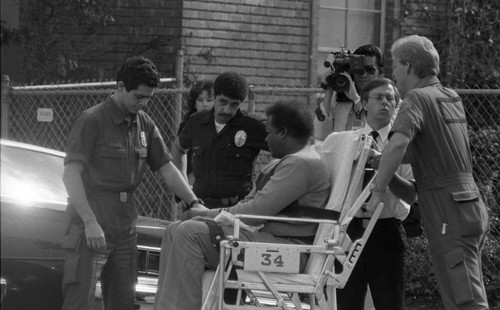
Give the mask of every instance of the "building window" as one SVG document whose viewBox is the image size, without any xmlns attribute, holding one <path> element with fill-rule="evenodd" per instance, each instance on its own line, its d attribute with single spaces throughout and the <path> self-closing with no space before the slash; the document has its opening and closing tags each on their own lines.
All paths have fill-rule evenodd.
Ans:
<svg viewBox="0 0 500 310">
<path fill-rule="evenodd" d="M 386 0 L 321 0 L 319 11 L 318 67 L 319 73 L 325 70 L 323 62 L 328 52 L 339 51 L 341 46 L 349 50 L 353 50 L 360 46 L 367 44 L 374 44 L 380 46 L 384 46 L 384 38 L 385 8 Z"/>
</svg>

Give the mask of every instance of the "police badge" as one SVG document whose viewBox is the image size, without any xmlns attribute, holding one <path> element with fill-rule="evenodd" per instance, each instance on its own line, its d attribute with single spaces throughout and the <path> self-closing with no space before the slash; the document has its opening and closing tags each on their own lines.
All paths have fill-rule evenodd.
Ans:
<svg viewBox="0 0 500 310">
<path fill-rule="evenodd" d="M 143 147 L 147 147 L 147 143 L 146 136 L 144 131 L 141 131 L 140 138 L 141 138 L 140 141 L 141 139 L 141 144 Z"/>
<path fill-rule="evenodd" d="M 245 131 L 241 130 L 237 131 L 234 138 L 235 144 L 237 147 L 241 147 L 245 144 L 247 139 L 247 135 Z"/>
</svg>

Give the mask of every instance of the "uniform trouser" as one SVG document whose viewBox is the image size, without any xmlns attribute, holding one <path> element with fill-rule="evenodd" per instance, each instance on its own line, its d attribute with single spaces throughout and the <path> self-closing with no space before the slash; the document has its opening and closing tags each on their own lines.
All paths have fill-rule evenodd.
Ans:
<svg viewBox="0 0 500 310">
<path fill-rule="evenodd" d="M 77 243 L 76 248 L 67 252 L 64 270 L 63 283 L 62 289 L 64 301 L 62 310 L 85 310 L 92 309 L 95 301 L 95 292 L 97 280 L 100 278 L 103 297 L 106 310 L 130 310 L 134 309 L 134 295 L 137 276 L 136 272 L 137 268 L 137 250 L 135 237 L 122 243 L 114 244 L 107 243 L 107 250 L 98 252 L 89 250 L 87 247 L 85 237 L 82 235 Z"/>
<path fill-rule="evenodd" d="M 429 239 L 429 249 L 432 262 L 442 300 L 446 309 L 488 309 L 488 303 L 483 281 L 481 261 L 481 254 L 488 225 L 488 217 L 485 205 L 475 192 L 478 188 L 473 184 L 460 184 L 440 189 L 419 192 L 419 202 L 424 228 Z"/>
<path fill-rule="evenodd" d="M 369 286 L 374 304 L 376 309 L 385 309 L 389 310 L 394 309 L 401 310 L 405 308 L 405 300 L 404 255 L 406 247 L 406 236 L 401 221 L 392 218 L 388 219 L 379 219 L 372 232 L 344 288 L 337 290 L 337 304 L 339 310 L 363 310 L 368 286 Z M 355 218 L 348 229 L 348 233 L 352 240 L 360 238 L 364 229 Z"/>
<path fill-rule="evenodd" d="M 170 223 L 165 232 L 162 241 L 160 260 L 160 270 L 158 286 L 155 302 L 155 309 L 170 310 L 180 309 L 185 310 L 200 310 L 202 305 L 202 277 L 206 268 L 215 269 L 219 262 L 219 251 L 212 244 L 208 226 L 204 221 L 189 220 L 189 221 Z M 291 239 L 278 238 L 266 232 L 249 233 L 241 230 L 239 240 L 267 242 L 294 243 Z M 233 234 L 233 228 L 222 227 L 226 235 Z"/>
<path fill-rule="evenodd" d="M 430 255 L 443 303 L 446 310 L 457 309 L 489 309 L 483 279 L 481 261 L 481 252 L 484 242 L 484 236 L 467 238 L 450 236 L 442 238 L 438 235 L 429 237 L 429 243 Z M 455 244 L 456 246 L 453 250 L 449 250 L 449 244 Z"/>
</svg>

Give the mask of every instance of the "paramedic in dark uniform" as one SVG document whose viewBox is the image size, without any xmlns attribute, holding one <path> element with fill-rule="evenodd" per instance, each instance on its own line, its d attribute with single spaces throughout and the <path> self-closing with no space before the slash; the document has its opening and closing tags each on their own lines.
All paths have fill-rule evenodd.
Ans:
<svg viewBox="0 0 500 310">
<path fill-rule="evenodd" d="M 135 225 L 137 213 L 133 200 L 133 191 L 139 184 L 147 164 L 153 171 L 158 171 L 168 188 L 189 204 L 194 205 L 199 202 L 182 175 L 171 161 L 171 157 L 158 129 L 152 120 L 145 112 L 141 111 L 153 94 L 160 81 L 157 69 L 151 61 L 142 57 L 133 57 L 126 60 L 117 73 L 117 90 L 104 101 L 81 113 L 75 121 L 68 136 L 63 180 L 68 193 L 67 217 L 69 222 L 63 241 L 63 248 L 67 249 L 62 286 L 64 300 L 63 309 L 91 309 L 94 301 L 96 282 L 100 277 L 105 309 L 134 309 L 134 295 L 136 279 L 136 265 L 137 255 Z"/>
<path fill-rule="evenodd" d="M 266 135 L 264 120 L 260 120 L 239 108 L 247 96 L 248 86 L 244 77 L 234 72 L 226 72 L 219 75 L 214 82 L 214 107 L 209 110 L 197 112 L 191 116 L 180 133 L 172 148 L 173 161 L 186 178 L 186 153 L 191 149 L 193 153 L 192 162 L 192 169 L 195 179 L 193 186 L 194 193 L 204 201 L 205 205 L 209 208 L 229 207 L 235 204 L 249 193 L 252 188 L 252 172 L 254 162 L 260 151 L 268 149 L 265 139 Z"/>
<path fill-rule="evenodd" d="M 391 50 L 394 64 L 393 73 L 404 100 L 391 130 L 390 140 L 383 153 L 371 199 L 367 208 L 372 209 L 382 200 L 381 195 L 399 164 L 408 158 L 412 166 L 415 179 L 423 225 L 429 240 L 429 249 L 441 296 L 446 309 L 489 309 L 481 268 L 481 254 L 488 225 L 488 214 L 473 177 L 466 117 L 462 101 L 455 91 L 442 86 L 437 77 L 439 70 L 439 56 L 431 41 L 424 37 L 414 35 L 399 39 L 393 45 Z"/>
</svg>

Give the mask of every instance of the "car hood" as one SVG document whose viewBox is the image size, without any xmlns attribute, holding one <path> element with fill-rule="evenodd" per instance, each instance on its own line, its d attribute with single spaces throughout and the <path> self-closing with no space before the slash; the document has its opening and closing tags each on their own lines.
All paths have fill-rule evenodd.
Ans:
<svg viewBox="0 0 500 310">
<path fill-rule="evenodd" d="M 171 222 L 166 220 L 142 216 L 139 216 L 136 225 L 136 229 L 138 234 L 137 239 L 137 244 L 141 246 L 145 246 L 159 248 L 161 247 L 161 240 L 163 235 L 166 228 Z"/>
</svg>

